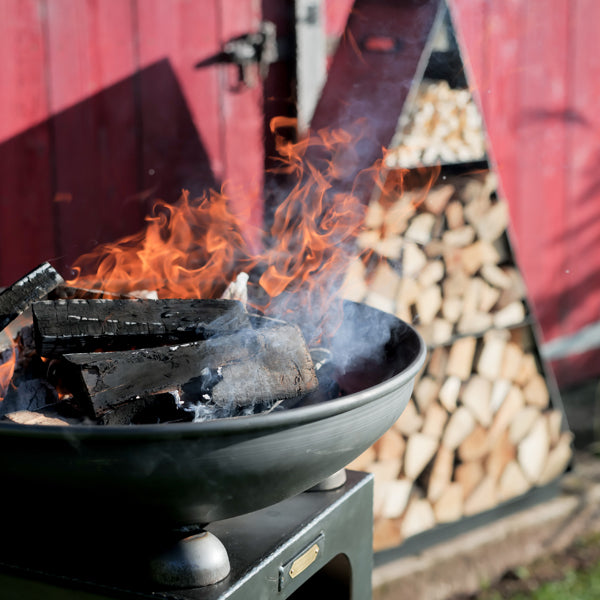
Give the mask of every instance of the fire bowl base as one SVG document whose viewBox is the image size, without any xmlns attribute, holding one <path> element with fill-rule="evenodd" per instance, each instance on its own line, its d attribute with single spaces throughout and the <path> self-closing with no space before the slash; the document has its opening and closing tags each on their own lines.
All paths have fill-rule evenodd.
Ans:
<svg viewBox="0 0 600 600">
<path fill-rule="evenodd" d="M 203 532 L 184 538 L 158 556 L 150 560 L 150 579 L 161 586 L 186 588 L 193 587 L 201 587 L 214 584 L 226 578 L 230 571 L 229 558 L 225 547 L 217 537 L 208 531 Z"/>
<path fill-rule="evenodd" d="M 342 486 L 346 483 L 347 478 L 345 469 L 340 469 L 311 488 L 307 490 L 308 492 L 329 491 L 340 488 Z"/>
<path fill-rule="evenodd" d="M 40 521 L 35 521 L 36 536 L 17 532 L 0 547 L 0 597 L 23 600 L 56 597 L 72 600 L 80 600 L 83 596 L 100 600 L 126 599 L 237 600 L 260 598 L 266 600 L 329 598 L 352 598 L 356 600 L 370 600 L 372 571 L 372 509 L 373 475 L 347 470 L 347 481 L 337 489 L 315 493 L 302 493 L 255 512 L 208 524 L 204 530 L 189 531 L 183 544 L 180 537 L 167 540 L 154 529 L 134 544 L 129 531 L 101 535 L 102 531 L 81 526 L 79 538 L 65 538 L 64 523 L 58 523 L 54 534 L 39 535 Z M 206 548 L 228 558 L 229 574 L 212 585 L 204 585 L 202 570 L 197 568 L 198 558 Z M 154 582 L 148 578 L 149 564 L 154 560 Z M 58 538 L 63 544 L 61 552 L 55 551 Z M 183 556 L 183 568 L 176 566 Z"/>
</svg>

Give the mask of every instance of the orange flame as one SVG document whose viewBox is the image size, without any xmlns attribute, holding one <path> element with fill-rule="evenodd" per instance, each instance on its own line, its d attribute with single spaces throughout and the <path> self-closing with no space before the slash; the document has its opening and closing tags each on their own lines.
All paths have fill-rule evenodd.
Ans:
<svg viewBox="0 0 600 600">
<path fill-rule="evenodd" d="M 10 357 L 0 365 L 0 401 L 3 400 L 14 373 L 16 362 L 16 347 L 13 341 L 10 339 L 11 345 L 3 354 L 10 352 Z"/>
<path fill-rule="evenodd" d="M 363 226 L 365 208 L 354 189 L 345 190 L 338 184 L 359 162 L 354 146 L 357 140 L 355 134 L 344 131 L 319 131 L 296 143 L 287 141 L 279 131 L 296 123 L 292 119 L 278 118 L 271 123 L 279 154 L 278 172 L 286 174 L 293 182 L 274 214 L 266 250 L 253 253 L 244 241 L 242 223 L 229 211 L 225 194 L 212 191 L 199 199 L 191 199 L 186 191 L 175 205 L 157 202 L 144 231 L 110 244 L 106 244 L 76 261 L 76 275 L 68 285 L 117 293 L 128 293 L 141 290 L 155 290 L 160 298 L 177 297 L 215 298 L 242 271 L 252 272 L 253 307 L 275 316 L 305 323 L 309 318 L 317 324 L 322 319 L 341 285 L 348 264 L 357 253 L 353 242 Z M 360 173 L 361 177 L 376 177 L 381 169 L 381 160 L 377 165 Z M 316 328 L 310 334 L 317 338 L 323 333 Z"/>
<path fill-rule="evenodd" d="M 232 272 L 247 258 L 239 221 L 228 211 L 226 197 L 213 192 L 191 202 L 188 192 L 184 191 L 178 202 L 172 205 L 161 202 L 155 204 L 152 215 L 146 218 L 147 225 L 145 230 L 116 242 L 100 246 L 92 252 L 79 258 L 75 267 L 76 276 L 68 284 L 90 289 L 94 289 L 117 293 L 127 293 L 143 290 L 156 291 L 160 297 L 207 298 L 221 292 L 230 280 Z"/>
</svg>

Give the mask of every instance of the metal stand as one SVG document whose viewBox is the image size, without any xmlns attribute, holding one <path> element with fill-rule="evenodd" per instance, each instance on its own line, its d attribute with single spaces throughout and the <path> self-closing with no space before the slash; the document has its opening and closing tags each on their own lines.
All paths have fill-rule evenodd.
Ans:
<svg viewBox="0 0 600 600">
<path fill-rule="evenodd" d="M 25 600 L 29 598 L 53 598 L 67 600 L 104 600 L 141 598 L 191 600 L 245 600 L 258 598 L 262 600 L 316 598 L 370 600 L 372 567 L 372 475 L 348 471 L 344 485 L 329 491 L 304 493 L 259 511 L 208 525 L 205 533 L 192 535 L 173 545 L 151 562 L 148 578 L 148 560 L 139 554 L 136 558 L 120 539 L 99 543 L 88 532 L 87 546 L 66 544 L 63 550 L 57 550 L 61 537 L 49 538 L 40 556 L 25 539 L 22 544 L 24 553 L 15 552 L 15 546 L 7 542 L 0 551 L 0 586 L 2 600 Z M 212 558 L 206 563 L 202 557 L 208 547 L 210 557 L 222 556 L 223 545 L 230 564 L 229 573 L 217 583 L 206 585 L 203 579 L 208 571 L 215 571 Z"/>
<path fill-rule="evenodd" d="M 171 587 L 199 587 L 212 585 L 226 578 L 230 572 L 230 565 L 227 552 L 221 541 L 207 530 L 202 532 L 183 538 L 166 550 L 150 561 L 150 575 L 153 581 L 162 586 Z"/>
</svg>

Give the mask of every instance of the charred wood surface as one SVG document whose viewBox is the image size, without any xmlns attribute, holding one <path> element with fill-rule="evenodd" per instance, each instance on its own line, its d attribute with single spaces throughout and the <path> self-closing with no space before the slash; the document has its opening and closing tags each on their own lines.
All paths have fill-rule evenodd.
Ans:
<svg viewBox="0 0 600 600">
<path fill-rule="evenodd" d="M 192 421 L 192 414 L 179 407 L 176 394 L 166 393 L 160 393 L 137 398 L 130 402 L 126 402 L 117 406 L 106 412 L 99 418 L 98 423 L 102 425 L 152 424 L 179 421 Z"/>
<path fill-rule="evenodd" d="M 7 389 L 6 395 L 0 403 L 0 415 L 20 411 L 34 411 L 44 407 L 48 404 L 56 402 L 58 398 L 57 393 L 53 386 L 43 379 L 30 379 L 22 382 L 18 385 L 10 385 Z"/>
<path fill-rule="evenodd" d="M 258 328 L 249 328 L 203 340 L 175 346 L 165 346 L 128 351 L 68 354 L 64 356 L 58 369 L 58 375 L 62 380 L 62 385 L 88 405 L 90 416 L 98 417 L 119 404 L 147 394 L 184 388 L 187 398 L 196 397 L 197 401 L 237 407 L 297 396 L 314 390 L 318 384 L 311 357 L 298 327 L 265 319 L 258 319 Z"/>
<path fill-rule="evenodd" d="M 242 303 L 231 300 L 206 300 L 100 299 L 73 299 L 40 302 L 34 303 L 33 310 L 36 344 L 39 353 L 43 356 L 57 356 L 68 353 L 91 352 L 98 350 L 126 350 L 170 344 L 179 344 L 208 338 L 217 333 L 229 332 L 249 326 L 249 318 Z"/>
<path fill-rule="evenodd" d="M 3 329 L 30 306 L 34 302 L 42 299 L 50 292 L 63 282 L 62 278 L 56 270 L 48 263 L 44 263 L 0 293 L 0 330 Z"/>
</svg>

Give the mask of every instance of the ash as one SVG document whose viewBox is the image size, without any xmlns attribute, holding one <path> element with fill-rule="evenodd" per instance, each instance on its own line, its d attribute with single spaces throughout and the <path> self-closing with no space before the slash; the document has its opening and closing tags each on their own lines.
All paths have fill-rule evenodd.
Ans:
<svg viewBox="0 0 600 600">
<path fill-rule="evenodd" d="M 221 406 L 208 402 L 206 400 L 193 403 L 188 403 L 183 410 L 194 414 L 192 422 L 197 423 L 218 419 L 247 416 L 255 414 L 269 412 L 275 409 L 280 403 L 280 401 L 275 401 L 268 403 L 257 403 L 240 407 L 232 401 L 229 405 Z"/>
</svg>

